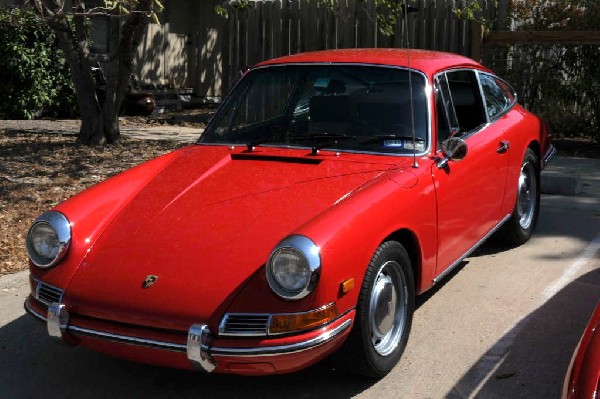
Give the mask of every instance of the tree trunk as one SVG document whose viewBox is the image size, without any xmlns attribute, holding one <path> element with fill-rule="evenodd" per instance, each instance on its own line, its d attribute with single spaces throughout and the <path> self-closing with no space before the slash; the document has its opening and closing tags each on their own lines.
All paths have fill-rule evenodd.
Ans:
<svg viewBox="0 0 600 399">
<path fill-rule="evenodd" d="M 118 51 L 120 30 L 118 21 L 112 20 L 110 27 L 111 31 L 109 49 L 110 49 L 109 62 L 105 64 L 102 72 L 103 82 L 96 81 L 95 92 L 96 106 L 93 112 L 81 113 L 82 123 L 78 138 L 79 142 L 86 145 L 94 145 L 99 146 L 107 144 L 113 144 L 119 141 L 120 137 L 120 132 L 118 123 L 119 105 L 123 100 L 116 97 L 115 88 L 118 83 L 116 77 L 118 74 L 120 59 Z M 125 87 L 129 82 L 125 82 Z"/>
<path fill-rule="evenodd" d="M 118 114 L 127 91 L 135 54 L 149 22 L 149 15 L 153 13 L 154 0 L 139 0 L 134 10 L 126 16 L 122 28 L 116 16 L 112 28 L 109 61 L 105 69 L 106 84 L 101 89 L 91 74 L 92 62 L 89 50 L 89 35 L 84 0 L 73 0 L 73 7 L 76 11 L 72 26 L 67 20 L 67 13 L 64 13 L 64 1 L 46 2 L 42 0 L 32 0 L 41 16 L 45 18 L 56 33 L 60 44 L 67 58 L 74 84 L 81 117 L 81 126 L 78 138 L 79 142 L 86 145 L 100 145 L 116 143 L 120 137 Z M 99 88 L 103 91 L 101 96 Z"/>
</svg>

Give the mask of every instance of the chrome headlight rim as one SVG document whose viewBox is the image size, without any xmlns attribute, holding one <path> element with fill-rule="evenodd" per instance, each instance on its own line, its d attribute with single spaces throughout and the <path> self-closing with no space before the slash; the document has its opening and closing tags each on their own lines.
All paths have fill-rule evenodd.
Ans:
<svg viewBox="0 0 600 399">
<path fill-rule="evenodd" d="M 313 291 L 317 284 L 320 276 L 321 268 L 320 248 L 308 237 L 301 235 L 292 235 L 281 241 L 274 249 L 271 253 L 266 266 L 266 275 L 269 286 L 274 293 L 281 298 L 287 300 L 298 300 L 304 298 Z M 293 251 L 303 257 L 308 268 L 309 276 L 306 283 L 300 289 L 292 290 L 288 289 L 280 284 L 275 277 L 273 269 L 275 258 L 285 251 Z"/>
<path fill-rule="evenodd" d="M 55 211 L 48 211 L 37 217 L 27 233 L 26 244 L 27 255 L 34 265 L 42 269 L 48 269 L 58 264 L 63 259 L 67 252 L 71 241 L 71 226 L 66 216 L 59 212 Z M 52 258 L 47 258 L 41 255 L 35 250 L 32 237 L 35 231 L 41 225 L 45 225 L 51 228 L 55 233 L 58 243 L 58 249 L 56 255 Z"/>
</svg>

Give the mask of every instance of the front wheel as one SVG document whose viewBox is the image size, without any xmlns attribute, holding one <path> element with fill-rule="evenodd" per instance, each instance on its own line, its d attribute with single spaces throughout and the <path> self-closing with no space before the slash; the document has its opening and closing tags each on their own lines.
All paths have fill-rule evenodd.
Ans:
<svg viewBox="0 0 600 399">
<path fill-rule="evenodd" d="M 510 218 L 500 230 L 498 236 L 501 240 L 513 245 L 521 245 L 530 239 L 536 226 L 539 213 L 540 199 L 540 176 L 538 159 L 534 152 L 528 148 L 524 157 L 519 176 L 517 197 L 515 207 Z"/>
<path fill-rule="evenodd" d="M 409 256 L 401 244 L 394 241 L 388 241 L 379 246 L 368 266 L 359 295 L 354 326 L 347 340 L 339 352 L 332 357 L 338 367 L 350 373 L 376 378 L 384 377 L 398 362 L 406 345 L 411 326 L 415 299 L 413 273 Z"/>
</svg>

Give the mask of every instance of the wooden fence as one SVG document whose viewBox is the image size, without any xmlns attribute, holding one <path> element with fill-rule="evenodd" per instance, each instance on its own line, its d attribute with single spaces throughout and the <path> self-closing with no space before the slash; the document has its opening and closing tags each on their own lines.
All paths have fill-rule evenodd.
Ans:
<svg viewBox="0 0 600 399">
<path fill-rule="evenodd" d="M 392 36 L 384 36 L 379 31 L 375 3 L 371 0 L 340 0 L 334 10 L 321 6 L 317 0 L 272 0 L 252 2 L 249 9 L 233 11 L 223 29 L 223 87 L 230 87 L 241 69 L 266 59 L 300 52 L 327 49 L 369 47 L 406 47 L 406 36 L 408 32 L 411 47 L 447 51 L 477 57 L 481 40 L 481 31 L 473 28 L 474 23 L 456 18 L 453 9 L 462 4 L 462 0 L 408 0 L 408 6 L 416 7 L 419 11 L 409 13 L 407 29 L 402 17 L 396 22 Z M 496 10 L 492 0 L 481 0 L 483 15 L 490 20 L 497 20 Z"/>
<path fill-rule="evenodd" d="M 600 140 L 600 103 L 596 88 L 600 80 L 598 65 L 600 61 L 600 30 L 578 31 L 505 31 L 501 30 L 492 32 L 484 38 L 482 51 L 484 63 L 509 81 L 519 94 L 519 102 L 527 108 L 541 116 L 549 123 L 552 130 L 559 135 L 571 135 Z"/>
</svg>

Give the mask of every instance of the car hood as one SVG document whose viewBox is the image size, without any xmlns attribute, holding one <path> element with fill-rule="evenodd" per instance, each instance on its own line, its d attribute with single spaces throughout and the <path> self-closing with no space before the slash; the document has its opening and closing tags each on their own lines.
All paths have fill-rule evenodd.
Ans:
<svg viewBox="0 0 600 399">
<path fill-rule="evenodd" d="M 90 249 L 70 283 L 67 292 L 70 303 L 80 314 L 130 323 L 165 327 L 165 314 L 174 327 L 189 326 L 190 321 L 206 322 L 223 313 L 231 300 L 249 279 L 266 261 L 273 247 L 284 237 L 370 180 L 393 166 L 380 161 L 357 161 L 351 157 L 310 157 L 303 151 L 260 149 L 250 152 L 219 147 L 195 146 L 174 160 L 139 191 L 111 222 Z M 152 287 L 143 288 L 143 283 L 147 276 L 158 276 Z"/>
</svg>

